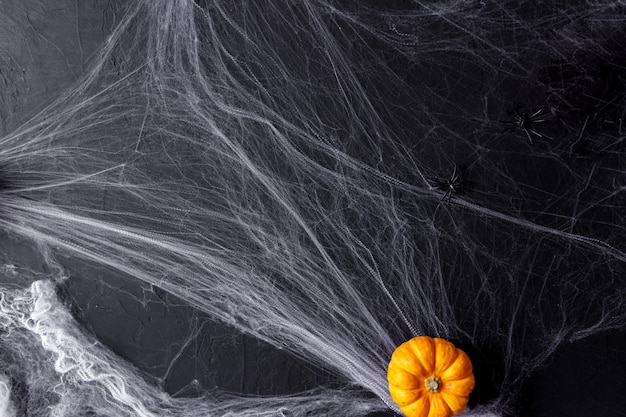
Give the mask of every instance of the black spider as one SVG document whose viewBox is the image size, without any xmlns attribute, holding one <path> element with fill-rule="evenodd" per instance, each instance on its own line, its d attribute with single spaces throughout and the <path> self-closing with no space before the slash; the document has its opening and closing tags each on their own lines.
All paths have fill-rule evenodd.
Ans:
<svg viewBox="0 0 626 417">
<path fill-rule="evenodd" d="M 462 168 L 455 164 L 451 177 L 445 180 L 438 180 L 434 181 L 435 188 L 445 192 L 445 193 L 441 201 L 443 201 L 447 198 L 449 202 L 453 194 L 461 194 L 467 191 L 468 183 L 463 177 L 462 172 Z"/>
<path fill-rule="evenodd" d="M 534 130 L 533 125 L 537 123 L 541 123 L 547 120 L 542 118 L 541 109 L 538 110 L 532 114 L 529 114 L 525 112 L 519 112 L 515 109 L 509 112 L 514 119 L 511 120 L 501 122 L 510 126 L 502 131 L 504 133 L 516 129 L 521 129 L 526 135 L 530 143 L 533 144 L 532 135 L 542 138 L 544 137 L 543 135 Z"/>
</svg>

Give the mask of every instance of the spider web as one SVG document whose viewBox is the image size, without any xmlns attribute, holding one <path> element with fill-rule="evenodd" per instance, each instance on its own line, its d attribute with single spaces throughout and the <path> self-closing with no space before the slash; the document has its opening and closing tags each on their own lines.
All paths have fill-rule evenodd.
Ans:
<svg viewBox="0 0 626 417">
<path fill-rule="evenodd" d="M 507 415 L 515 412 L 522 383 L 562 344 L 625 325 L 624 134 L 625 97 L 622 6 L 618 3 L 565 2 L 538 8 L 512 2 L 392 2 L 374 6 L 352 1 L 240 2 L 135 1 L 127 7 L 87 71 L 48 108 L 1 138 L 0 162 L 8 182 L 2 194 L 1 226 L 17 241 L 34 243 L 46 273 L 5 268 L 2 313 L 5 378 L 0 384 L 7 410 L 35 409 L 43 415 L 71 416 L 83 410 L 75 404 L 89 404 L 92 415 L 294 415 L 364 415 L 376 411 L 398 411 L 387 393 L 386 366 L 394 347 L 417 334 L 445 337 L 471 354 L 478 382 L 465 415 Z M 167 395 L 153 378 L 133 369 L 79 327 L 54 292 L 70 277 L 69 258 L 169 293 L 188 306 L 274 348 L 285 350 L 330 376 L 330 383 L 299 394 L 277 392 L 263 397 L 234 396 L 200 387 L 200 399 Z M 532 114 L 540 110 L 545 121 L 532 127 L 540 134 L 531 144 L 521 128 L 503 132 L 512 110 Z M 466 192 L 442 201 L 446 192 L 435 185 L 449 178 L 456 164 L 462 167 Z M 34 393 L 29 396 L 15 394 L 18 379 Z"/>
</svg>

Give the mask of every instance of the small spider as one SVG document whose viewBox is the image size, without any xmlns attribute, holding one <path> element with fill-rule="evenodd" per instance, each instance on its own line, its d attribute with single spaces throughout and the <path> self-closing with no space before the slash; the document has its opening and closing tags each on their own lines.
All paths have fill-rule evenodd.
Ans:
<svg viewBox="0 0 626 417">
<path fill-rule="evenodd" d="M 540 109 L 530 115 L 524 112 L 520 113 L 515 108 L 513 111 L 509 112 L 513 118 L 513 120 L 505 121 L 501 122 L 510 126 L 502 131 L 504 133 L 516 129 L 520 129 L 524 131 L 530 143 L 533 144 L 532 135 L 542 138 L 544 137 L 543 135 L 534 130 L 533 125 L 537 123 L 545 122 L 547 119 L 540 118 L 542 110 Z"/>
<path fill-rule="evenodd" d="M 434 181 L 435 188 L 445 192 L 444 197 L 439 201 L 442 202 L 447 198 L 449 203 L 453 193 L 456 194 L 462 193 L 466 191 L 467 183 L 462 177 L 462 170 L 459 166 L 455 164 L 452 174 L 450 178 L 445 180 L 440 180 Z"/>
</svg>

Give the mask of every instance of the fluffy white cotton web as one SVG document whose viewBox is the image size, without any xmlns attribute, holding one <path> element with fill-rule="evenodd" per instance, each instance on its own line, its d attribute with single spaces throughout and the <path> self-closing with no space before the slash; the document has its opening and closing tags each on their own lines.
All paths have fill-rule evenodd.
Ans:
<svg viewBox="0 0 626 417">
<path fill-rule="evenodd" d="M 0 226 L 16 238 L 35 243 L 51 273 L 45 281 L 4 271 L 2 309 L 4 374 L 0 379 L 0 406 L 10 415 L 26 408 L 51 416 L 85 415 L 77 403 L 94 416 L 363 415 L 382 410 L 398 411 L 387 391 L 386 366 L 394 347 L 415 335 L 444 336 L 468 352 L 473 359 L 478 384 L 498 386 L 495 392 L 472 401 L 466 416 L 511 414 L 520 385 L 561 343 L 625 325 L 624 187 L 624 54 L 618 41 L 624 32 L 619 2 L 567 2 L 539 10 L 512 2 L 392 2 L 369 6 L 352 1 L 254 2 L 132 1 L 86 74 L 54 103 L 23 126 L 0 139 L 0 162 L 4 182 Z M 160 390 L 154 380 L 135 371 L 84 333 L 57 299 L 53 283 L 64 278 L 63 260 L 69 257 L 105 267 L 164 290 L 213 317 L 278 348 L 285 349 L 336 376 L 337 386 L 291 395 L 254 398 L 208 393 L 199 399 L 172 398 Z"/>
</svg>

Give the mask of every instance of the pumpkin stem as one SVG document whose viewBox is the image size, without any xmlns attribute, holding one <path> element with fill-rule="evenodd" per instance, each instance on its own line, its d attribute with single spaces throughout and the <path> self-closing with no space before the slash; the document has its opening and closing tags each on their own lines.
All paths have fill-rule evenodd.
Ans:
<svg viewBox="0 0 626 417">
<path fill-rule="evenodd" d="M 431 393 L 435 393 L 439 392 L 441 388 L 442 382 L 440 378 L 436 376 L 431 376 L 425 380 L 426 389 Z"/>
</svg>

